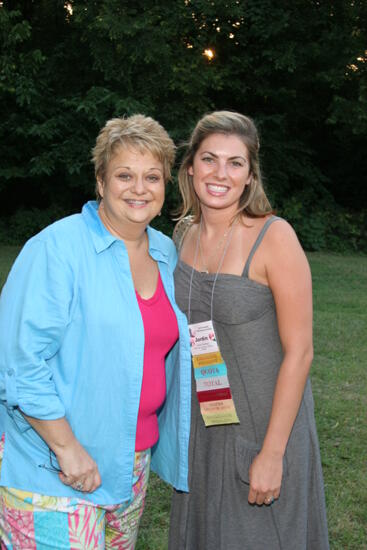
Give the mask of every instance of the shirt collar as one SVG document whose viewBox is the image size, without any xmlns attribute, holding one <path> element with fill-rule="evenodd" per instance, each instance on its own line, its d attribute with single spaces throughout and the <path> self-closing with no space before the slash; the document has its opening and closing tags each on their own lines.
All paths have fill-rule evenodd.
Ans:
<svg viewBox="0 0 367 550">
<path fill-rule="evenodd" d="M 114 242 L 118 239 L 114 236 L 106 229 L 101 220 L 98 214 L 98 203 L 95 201 L 89 201 L 83 206 L 82 213 L 83 218 L 90 232 L 91 236 L 96 252 L 99 253 L 103 251 L 109 247 Z"/>
<path fill-rule="evenodd" d="M 98 254 L 108 248 L 116 241 L 120 241 L 125 248 L 123 241 L 112 235 L 104 226 L 98 214 L 98 203 L 95 201 L 89 201 L 83 206 L 82 213 L 83 218 L 90 232 L 95 249 Z M 147 230 L 149 245 L 149 253 L 154 260 L 168 262 L 168 251 L 160 232 L 148 226 Z"/>
<path fill-rule="evenodd" d="M 154 260 L 159 261 L 159 260 L 168 263 L 168 247 L 166 243 L 167 238 L 163 236 L 160 232 L 149 226 L 147 226 L 147 230 L 149 245 L 149 253 Z"/>
</svg>

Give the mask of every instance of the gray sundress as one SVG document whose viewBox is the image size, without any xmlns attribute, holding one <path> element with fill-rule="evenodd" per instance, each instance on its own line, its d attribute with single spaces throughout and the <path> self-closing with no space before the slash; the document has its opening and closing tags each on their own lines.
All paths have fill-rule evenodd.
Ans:
<svg viewBox="0 0 367 550">
<path fill-rule="evenodd" d="M 189 467 L 189 493 L 173 491 L 169 543 L 169 550 L 322 550 L 329 549 L 322 473 L 310 380 L 306 385 L 299 411 L 289 439 L 284 459 L 283 477 L 280 498 L 270 506 L 251 505 L 247 502 L 249 486 L 248 472 L 251 462 L 261 448 L 270 415 L 274 390 L 283 355 L 278 329 L 274 300 L 270 288 L 248 278 L 250 262 L 268 227 L 277 218 L 273 216 L 266 222 L 251 251 L 242 275 L 220 274 L 215 285 L 213 312 L 213 321 L 221 352 L 227 365 L 229 381 L 240 424 L 206 427 L 201 416 L 193 381 Z M 191 323 L 209 320 L 212 287 L 215 275 L 194 271 L 191 300 Z M 192 268 L 180 260 L 175 270 L 176 300 L 180 308 L 188 315 L 188 296 Z"/>
</svg>

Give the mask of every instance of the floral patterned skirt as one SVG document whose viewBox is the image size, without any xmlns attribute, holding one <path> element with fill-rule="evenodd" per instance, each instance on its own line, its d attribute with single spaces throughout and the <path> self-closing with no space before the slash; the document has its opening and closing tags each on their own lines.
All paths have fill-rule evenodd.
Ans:
<svg viewBox="0 0 367 550">
<path fill-rule="evenodd" d="M 150 467 L 150 449 L 135 453 L 133 485 L 131 499 L 121 504 L 108 506 L 99 506 L 82 499 L 74 498 L 47 496 L 7 487 L 0 487 L 0 550 L 44 550 L 48 549 L 67 550 L 100 550 L 104 549 L 133 550 L 136 543 L 140 520 L 144 507 Z M 4 446 L 4 434 L 0 441 L 0 469 Z"/>
</svg>

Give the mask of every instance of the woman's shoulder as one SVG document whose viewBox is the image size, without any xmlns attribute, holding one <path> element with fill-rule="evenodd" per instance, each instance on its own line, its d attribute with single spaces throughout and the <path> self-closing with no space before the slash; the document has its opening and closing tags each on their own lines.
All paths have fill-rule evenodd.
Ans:
<svg viewBox="0 0 367 550">
<path fill-rule="evenodd" d="M 81 214 L 74 214 L 58 220 L 46 227 L 28 241 L 42 243 L 51 251 L 59 252 L 68 256 L 79 253 L 81 244 L 85 239 L 85 230 Z"/>
<path fill-rule="evenodd" d="M 286 246 L 289 244 L 294 244 L 299 243 L 296 233 L 292 226 L 288 221 L 283 218 L 274 215 L 270 215 L 266 220 L 264 224 L 264 229 L 266 226 L 266 233 L 264 237 L 268 243 L 272 246 Z"/>
<path fill-rule="evenodd" d="M 41 269 L 43 265 L 50 265 L 54 263 L 60 267 L 78 263 L 83 242 L 81 242 L 83 230 L 83 226 L 80 214 L 75 214 L 70 216 L 63 218 L 47 226 L 27 241 L 22 248 L 16 260 L 15 264 L 20 265 L 26 264 L 30 262 Z"/>
<path fill-rule="evenodd" d="M 284 267 L 287 267 L 286 271 L 291 272 L 294 267 L 299 266 L 308 270 L 308 264 L 305 253 L 294 229 L 289 222 L 282 218 L 275 218 L 273 223 L 270 222 L 263 240 L 262 251 L 269 272 L 280 270 L 283 278 L 285 275 Z"/>
<path fill-rule="evenodd" d="M 48 225 L 44 227 L 37 233 L 30 237 L 26 242 L 26 244 L 30 242 L 39 241 L 47 242 L 59 236 L 61 238 L 68 235 L 75 237 L 75 231 L 81 224 L 81 214 L 77 213 L 61 218 L 57 219 Z"/>
<path fill-rule="evenodd" d="M 184 239 L 188 231 L 192 225 L 194 221 L 194 216 L 189 215 L 179 220 L 175 227 L 172 237 L 178 251 L 181 249 Z"/>
</svg>

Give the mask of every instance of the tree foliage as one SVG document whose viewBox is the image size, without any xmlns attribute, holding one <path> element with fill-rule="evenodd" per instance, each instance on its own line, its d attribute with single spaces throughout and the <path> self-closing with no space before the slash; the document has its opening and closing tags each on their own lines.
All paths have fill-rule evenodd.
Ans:
<svg viewBox="0 0 367 550">
<path fill-rule="evenodd" d="M 268 191 L 277 210 L 293 222 L 307 248 L 339 247 L 347 240 L 355 248 L 366 247 L 366 211 L 360 211 L 366 203 L 367 89 L 367 4 L 362 0 L 295 0 L 291 2 L 264 0 L 180 0 L 176 2 L 101 0 L 42 0 L 4 1 L 0 10 L 0 193 L 1 235 L 19 234 L 19 219 L 28 219 L 23 239 L 42 222 L 47 223 L 57 216 L 79 209 L 84 200 L 92 196 L 94 187 L 90 151 L 100 128 L 108 118 L 141 112 L 153 116 L 165 126 L 177 143 L 184 142 L 198 117 L 211 110 L 223 108 L 237 110 L 253 117 L 260 128 L 262 159 Z M 166 210 L 159 223 L 169 231 L 169 210 L 177 203 L 177 189 L 169 188 Z M 206 49 L 212 49 L 214 56 L 211 61 L 203 54 Z M 32 218 L 39 220 L 30 228 Z"/>
</svg>

